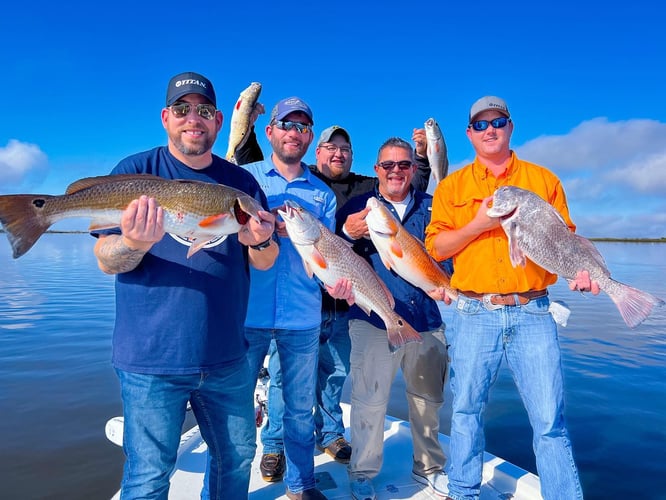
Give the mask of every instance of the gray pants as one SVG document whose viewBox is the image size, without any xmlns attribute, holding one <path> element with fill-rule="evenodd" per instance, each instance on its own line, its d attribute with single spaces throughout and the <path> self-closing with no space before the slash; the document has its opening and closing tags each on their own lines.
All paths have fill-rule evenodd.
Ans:
<svg viewBox="0 0 666 500">
<path fill-rule="evenodd" d="M 383 459 L 384 424 L 392 383 L 400 366 L 405 380 L 413 447 L 413 472 L 423 475 L 443 470 L 446 459 L 438 440 L 439 420 L 439 411 L 444 401 L 444 388 L 447 372 L 448 358 L 444 328 L 421 333 L 424 342 L 408 344 L 392 354 L 389 350 L 386 331 L 375 327 L 363 320 L 353 319 L 348 323 L 352 346 L 350 359 L 352 391 L 351 398 L 351 442 L 353 450 L 349 467 L 350 476 L 373 478 L 381 471 Z"/>
</svg>

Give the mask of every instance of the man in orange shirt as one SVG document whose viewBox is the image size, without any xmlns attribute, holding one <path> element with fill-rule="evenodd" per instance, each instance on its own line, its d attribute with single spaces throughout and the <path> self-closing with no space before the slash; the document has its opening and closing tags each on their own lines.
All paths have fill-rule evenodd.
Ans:
<svg viewBox="0 0 666 500">
<path fill-rule="evenodd" d="M 544 500 L 582 499 L 583 495 L 564 419 L 563 382 L 557 327 L 549 311 L 548 286 L 556 282 L 557 277 L 528 260 L 526 267 L 513 268 L 509 255 L 508 241 L 498 219 L 486 215 L 494 191 L 501 186 L 512 185 L 533 191 L 555 207 L 572 230 L 576 227 L 570 219 L 563 188 L 558 178 L 546 168 L 519 159 L 510 148 L 510 139 L 514 126 L 505 100 L 486 95 L 471 106 L 466 134 L 477 154 L 474 162 L 446 177 L 435 189 L 431 222 L 426 231 L 426 246 L 430 254 L 439 261 L 453 256 L 454 273 L 451 284 L 460 291 L 450 329 L 451 383 L 453 398 L 449 468 L 449 499 L 479 499 L 485 443 L 483 428 L 483 412 L 503 358 L 507 361 L 529 416 L 533 432 L 533 444 Z M 581 271 L 570 285 L 572 289 L 599 293 L 598 284 L 590 280 L 588 271 Z"/>
</svg>

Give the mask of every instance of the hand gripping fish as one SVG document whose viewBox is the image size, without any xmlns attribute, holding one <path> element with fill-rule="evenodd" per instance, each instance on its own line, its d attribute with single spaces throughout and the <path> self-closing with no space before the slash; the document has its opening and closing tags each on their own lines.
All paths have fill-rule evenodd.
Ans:
<svg viewBox="0 0 666 500">
<path fill-rule="evenodd" d="M 427 152 L 427 157 L 435 182 L 435 186 L 447 175 L 449 163 L 448 160 L 447 149 L 442 132 L 438 124 L 434 118 L 429 118 L 424 124 L 426 134 Z"/>
<path fill-rule="evenodd" d="M 373 196 L 367 200 L 366 206 L 370 209 L 365 219 L 369 230 L 370 237 L 386 268 L 391 269 L 406 281 L 426 292 L 442 287 L 446 290 L 446 294 L 452 299 L 457 299 L 457 290 L 450 286 L 450 277 L 427 252 L 422 242 L 407 231 L 391 212 L 386 205 Z"/>
<path fill-rule="evenodd" d="M 237 165 L 236 152 L 247 140 L 251 125 L 251 117 L 256 108 L 258 113 L 264 113 L 263 105 L 257 102 L 262 89 L 261 83 L 253 82 L 246 89 L 241 92 L 232 112 L 229 138 L 226 159 Z"/>
<path fill-rule="evenodd" d="M 393 310 L 395 302 L 392 295 L 383 282 L 365 259 L 355 253 L 348 242 L 333 233 L 311 214 L 293 201 L 285 201 L 285 210 L 277 210 L 286 224 L 286 229 L 291 241 L 302 258 L 308 276 L 316 275 L 325 285 L 332 286 L 341 278 L 346 278 L 351 282 L 356 305 L 369 315 L 373 310 L 383 321 L 387 329 L 389 348 L 392 353 L 409 342 L 421 342 L 421 335 L 399 315 Z"/>
<path fill-rule="evenodd" d="M 533 192 L 513 186 L 504 186 L 495 191 L 491 208 L 486 212 L 489 217 L 499 217 L 503 228 L 508 238 L 510 258 L 513 265 L 525 265 L 525 257 L 550 272 L 569 280 L 574 280 L 577 272 L 583 270 L 589 271 L 590 279 L 598 282 L 600 288 L 613 300 L 628 327 L 634 328 L 647 318 L 654 307 L 664 305 L 664 301 L 650 294 L 612 279 L 603 258 L 591 241 L 572 232 L 555 208 Z"/>
<path fill-rule="evenodd" d="M 64 195 L 52 195 L 24 194 L 0 196 L 0 222 L 5 230 L 13 249 L 13 257 L 18 258 L 27 252 L 50 226 L 61 219 L 76 217 L 92 217 L 90 230 L 119 227 L 122 213 L 129 203 L 143 195 L 155 198 L 164 211 L 164 227 L 166 232 L 191 240 L 192 244 L 187 254 L 188 258 L 205 246 L 209 241 L 235 233 L 252 217 L 259 220 L 258 211 L 263 209 L 255 199 L 241 191 L 224 185 L 190 180 L 170 180 L 147 174 L 123 174 L 80 179 L 69 186 Z"/>
</svg>

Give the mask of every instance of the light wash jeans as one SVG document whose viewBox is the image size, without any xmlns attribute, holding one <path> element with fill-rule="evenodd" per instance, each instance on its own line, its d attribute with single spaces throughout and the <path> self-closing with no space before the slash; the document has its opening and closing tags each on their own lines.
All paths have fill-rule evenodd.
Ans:
<svg viewBox="0 0 666 500">
<path fill-rule="evenodd" d="M 287 467 L 284 481 L 290 492 L 297 493 L 315 487 L 314 468 L 315 428 L 313 413 L 314 406 L 320 330 L 320 326 L 307 330 L 268 329 L 246 328 L 245 334 L 250 346 L 248 354 L 248 360 L 255 382 L 270 346 L 273 342 L 277 355 L 272 356 L 269 365 L 270 380 L 268 400 L 268 420 L 265 429 L 274 422 L 283 441 L 283 449 L 280 442 L 274 443 L 268 442 L 264 444 L 264 453 L 285 453 Z M 282 409 L 282 418 L 278 417 Z M 281 387 L 282 391 L 275 391 Z"/>
<path fill-rule="evenodd" d="M 421 332 L 423 343 L 409 343 L 392 354 L 389 349 L 386 330 L 377 328 L 368 322 L 360 319 L 352 319 L 348 324 L 352 344 L 351 361 L 352 392 L 351 397 L 351 440 L 353 451 L 349 465 L 349 472 L 351 479 L 363 477 L 372 479 L 378 475 L 383 463 L 384 431 L 385 418 L 392 384 L 398 369 L 401 368 L 405 382 L 413 449 L 412 471 L 422 476 L 443 470 L 446 460 L 439 441 L 439 412 L 444 400 L 444 388 L 447 371 L 447 342 L 443 327 L 434 331 Z"/>
<path fill-rule="evenodd" d="M 541 493 L 545 500 L 582 499 L 582 492 L 564 417 L 563 383 L 560 349 L 556 325 L 548 310 L 549 302 L 548 296 L 533 300 L 523 306 L 505 306 L 492 310 L 486 309 L 481 301 L 461 296 L 457 301 L 448 333 L 451 361 L 451 385 L 453 396 L 449 468 L 449 495 L 453 500 L 479 499 L 485 443 L 483 414 L 488 401 L 489 391 L 496 379 L 502 360 L 506 360 L 527 412 L 533 431 L 533 447 L 541 483 Z"/>
<path fill-rule="evenodd" d="M 322 311 L 322 320 L 319 341 L 319 357 L 318 364 L 315 414 L 316 444 L 326 447 L 345 434 L 340 401 L 343 387 L 349 371 L 349 360 L 351 345 L 348 328 L 348 312 Z M 269 366 L 270 382 L 268 396 L 268 412 L 267 421 L 261 432 L 261 439 L 265 453 L 284 453 L 282 422 L 284 410 L 280 364 L 276 351 L 275 343 L 271 342 L 269 353 Z"/>
<path fill-rule="evenodd" d="M 170 476 L 174 468 L 188 400 L 199 425 L 202 436 L 209 448 L 211 457 L 208 489 L 212 499 L 246 499 L 248 495 L 250 469 L 256 450 L 253 398 L 255 384 L 245 358 L 225 368 L 190 375 L 149 375 L 116 370 L 120 382 L 124 416 L 124 434 L 123 447 L 126 457 L 121 488 L 121 500 L 152 499 L 167 500 Z"/>
</svg>

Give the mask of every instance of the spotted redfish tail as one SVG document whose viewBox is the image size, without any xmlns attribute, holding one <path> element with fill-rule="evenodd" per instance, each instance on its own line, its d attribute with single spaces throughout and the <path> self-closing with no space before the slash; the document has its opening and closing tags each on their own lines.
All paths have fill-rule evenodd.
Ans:
<svg viewBox="0 0 666 500">
<path fill-rule="evenodd" d="M 411 342 L 421 342 L 423 337 L 406 321 L 396 313 L 394 313 L 391 318 L 391 323 L 387 330 L 389 348 L 390 352 L 394 352 L 405 345 Z"/>
<path fill-rule="evenodd" d="M 13 250 L 13 258 L 18 258 L 27 252 L 50 226 L 53 222 L 45 216 L 42 209 L 52 196 L 46 195 L 1 195 L 0 200 L 0 222 L 6 233 Z"/>
</svg>

